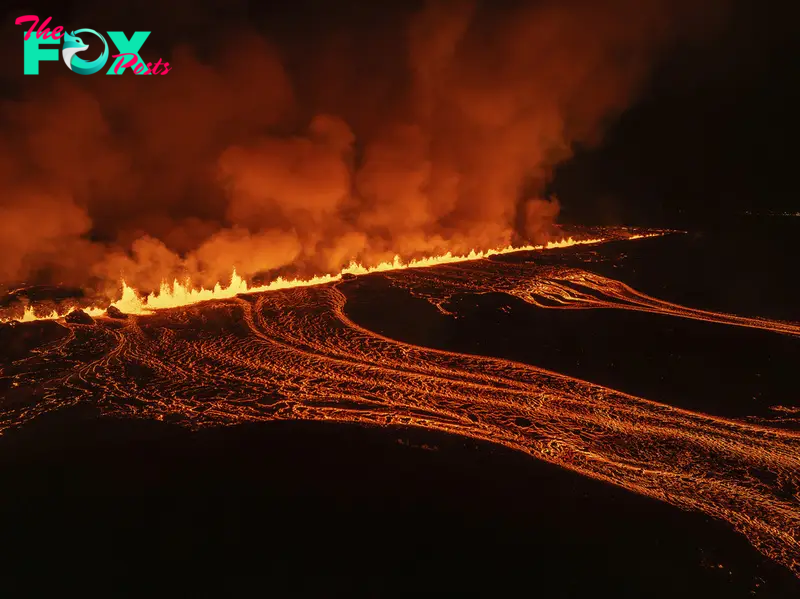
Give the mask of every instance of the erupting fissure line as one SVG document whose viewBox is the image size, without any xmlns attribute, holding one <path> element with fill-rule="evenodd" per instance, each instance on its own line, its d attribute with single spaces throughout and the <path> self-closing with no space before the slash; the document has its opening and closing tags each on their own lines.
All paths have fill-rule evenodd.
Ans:
<svg viewBox="0 0 800 599">
<path fill-rule="evenodd" d="M 442 255 L 413 259 L 405 263 L 398 255 L 391 261 L 367 267 L 353 261 L 338 273 L 316 276 L 306 279 L 286 279 L 279 277 L 270 283 L 251 287 L 234 269 L 229 285 L 224 287 L 219 282 L 211 289 L 193 288 L 188 281 L 184 284 L 175 279 L 171 285 L 163 281 L 159 290 L 144 297 L 122 281 L 122 296 L 112 306 L 127 314 L 148 314 L 160 309 L 181 307 L 211 300 L 230 299 L 240 294 L 264 292 L 292 288 L 320 285 L 340 280 L 345 275 L 361 275 L 405 269 L 429 267 L 446 264 L 478 260 L 492 256 L 527 251 L 545 250 L 600 243 L 611 240 L 607 238 L 575 239 L 569 237 L 562 240 L 541 245 L 530 245 L 515 247 L 510 245 L 503 248 L 478 251 L 473 250 L 463 255 L 454 255 L 450 252 Z M 48 314 L 37 314 L 32 306 L 27 306 L 21 318 L 0 319 L 0 322 L 26 322 L 61 319 L 79 308 L 74 306 L 63 312 L 53 311 Z M 92 307 L 83 310 L 91 317 L 102 317 L 106 312 L 106 308 Z M 659 236 L 666 233 L 660 232 L 630 235 L 627 239 L 636 239 Z"/>
</svg>

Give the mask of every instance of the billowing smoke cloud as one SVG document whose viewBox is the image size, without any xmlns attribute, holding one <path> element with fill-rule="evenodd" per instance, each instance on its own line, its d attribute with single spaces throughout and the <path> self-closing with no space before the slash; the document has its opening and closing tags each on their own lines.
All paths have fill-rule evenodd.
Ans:
<svg viewBox="0 0 800 599">
<path fill-rule="evenodd" d="M 493 247 L 521 240 L 541 242 L 557 234 L 558 202 L 541 196 L 554 165 L 569 157 L 574 144 L 598 143 L 608 122 L 630 104 L 655 58 L 693 16 L 692 3 L 661 0 L 551 0 L 501 10 L 469 2 L 433 2 L 413 16 L 365 36 L 340 32 L 317 39 L 303 51 L 280 47 L 240 26 L 207 61 L 185 45 L 171 49 L 172 72 L 162 77 L 80 77 L 55 68 L 40 76 L 24 96 L 3 103 L 0 113 L 4 133 L 0 145 L 0 284 L 34 281 L 91 287 L 113 295 L 121 277 L 143 290 L 154 289 L 163 278 L 188 276 L 203 285 L 228 278 L 233 267 L 248 278 L 276 270 L 308 274 L 332 271 L 353 260 L 368 262 L 452 250 Z"/>
</svg>

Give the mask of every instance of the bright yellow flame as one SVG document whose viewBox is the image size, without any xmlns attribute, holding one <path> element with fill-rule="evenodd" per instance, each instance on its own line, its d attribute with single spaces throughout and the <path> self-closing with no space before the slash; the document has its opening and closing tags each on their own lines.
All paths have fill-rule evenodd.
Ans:
<svg viewBox="0 0 800 599">
<path fill-rule="evenodd" d="M 291 288 L 319 285 L 341 280 L 343 275 L 360 275 L 413 268 L 421 268 L 483 259 L 491 256 L 525 251 L 553 249 L 581 245 L 601 243 L 607 239 L 599 238 L 576 240 L 571 237 L 557 242 L 549 242 L 545 245 L 515 247 L 511 246 L 483 251 L 471 251 L 465 255 L 454 255 L 449 252 L 443 255 L 414 259 L 406 263 L 397 255 L 393 261 L 367 267 L 353 262 L 336 274 L 328 274 L 307 279 L 286 279 L 279 277 L 268 284 L 252 287 L 234 270 L 229 284 L 225 288 L 218 282 L 213 289 L 192 288 L 189 283 L 183 284 L 176 280 L 170 285 L 163 281 L 158 292 L 142 297 L 122 280 L 122 298 L 110 304 L 126 314 L 148 314 L 160 309 L 181 307 L 211 300 L 230 299 L 240 294 L 255 293 Z M 30 322 L 38 320 L 55 320 L 63 318 L 78 308 L 74 307 L 61 314 L 55 311 L 45 315 L 36 314 L 29 305 L 21 318 L 0 320 L 5 323 L 14 320 L 21 322 Z M 105 309 L 93 307 L 83 310 L 93 318 L 105 315 Z M 629 239 L 657 236 L 664 233 L 632 235 Z"/>
<path fill-rule="evenodd" d="M 0 323 L 13 322 L 11 321 L 24 322 L 29 322 L 45 320 L 56 320 L 65 318 L 69 314 L 78 309 L 77 307 L 72 307 L 65 312 L 60 314 L 54 310 L 48 314 L 36 314 L 32 306 L 26 306 L 22 318 L 0 319 Z M 89 315 L 96 318 L 105 314 L 105 309 L 93 307 L 82 310 Z"/>
<path fill-rule="evenodd" d="M 252 287 L 234 271 L 229 285 L 223 288 L 218 282 L 213 289 L 194 289 L 175 280 L 171 286 L 163 282 L 158 293 L 152 293 L 143 299 L 131 288 L 123 282 L 123 297 L 112 305 L 129 314 L 146 314 L 159 309 L 180 307 L 210 300 L 229 299 L 241 294 L 256 293 L 324 284 L 340 280 L 343 275 L 361 275 L 412 268 L 420 268 L 482 259 L 490 256 L 523 251 L 562 248 L 576 245 L 600 243 L 605 240 L 600 238 L 581 240 L 569 238 L 556 242 L 550 242 L 545 245 L 516 247 L 508 246 L 504 248 L 477 252 L 473 249 L 469 254 L 455 256 L 449 252 L 443 255 L 415 259 L 405 264 L 399 256 L 395 256 L 393 261 L 385 262 L 369 267 L 353 262 L 336 274 L 328 274 L 307 279 L 294 279 L 288 280 L 281 277 L 265 285 Z"/>
</svg>

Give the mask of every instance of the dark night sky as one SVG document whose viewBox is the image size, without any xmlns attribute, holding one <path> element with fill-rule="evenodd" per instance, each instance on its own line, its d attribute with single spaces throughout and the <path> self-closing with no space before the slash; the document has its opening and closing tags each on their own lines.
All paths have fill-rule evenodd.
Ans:
<svg viewBox="0 0 800 599">
<path fill-rule="evenodd" d="M 800 211 L 796 189 L 794 160 L 797 132 L 796 49 L 792 40 L 797 25 L 787 12 L 772 5 L 744 0 L 735 3 L 722 37 L 686 48 L 672 56 L 652 77 L 649 92 L 618 121 L 600 150 L 579 156 L 561 169 L 554 186 L 562 195 L 567 212 L 575 202 L 575 217 L 595 222 L 616 217 L 642 223 L 710 221 L 746 211 Z"/>
<path fill-rule="evenodd" d="M 757 0 L 733 0 L 722 34 L 682 46 L 656 69 L 642 97 L 612 126 L 601 147 L 581 153 L 559 168 L 550 189 L 562 199 L 562 220 L 594 223 L 665 224 L 695 220 L 710 221 L 746 211 L 800 211 L 794 185 L 793 154 L 798 96 L 791 85 L 796 72 L 793 42 L 795 23 L 786 7 Z M 224 25 L 247 21 L 272 38 L 310 52 L 316 51 L 313 40 L 320 34 L 339 29 L 349 35 L 367 35 L 377 24 L 402 23 L 409 11 L 423 3 L 388 1 L 373 3 L 345 0 L 248 3 L 242 0 L 195 3 L 186 0 L 170 3 L 168 14 L 158 10 L 162 3 L 146 1 L 124 9 L 106 2 L 51 2 L 54 20 L 68 23 L 92 14 L 92 26 L 102 29 L 124 17 L 127 29 L 153 29 L 150 47 L 190 41 L 201 56 Z M 6 66 L 4 89 L 14 94 L 19 77 L 10 77 Z M 37 3 L 32 12 L 47 13 L 46 3 Z M 6 13 L 19 15 L 25 6 Z"/>
</svg>

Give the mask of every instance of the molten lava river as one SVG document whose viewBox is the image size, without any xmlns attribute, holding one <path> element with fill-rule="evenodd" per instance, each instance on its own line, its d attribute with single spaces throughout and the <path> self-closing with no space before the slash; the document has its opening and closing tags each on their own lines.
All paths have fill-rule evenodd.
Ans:
<svg viewBox="0 0 800 599">
<path fill-rule="evenodd" d="M 109 416 L 178 420 L 194 428 L 267 420 L 292 419 L 356 422 L 364 425 L 421 427 L 497 443 L 625 489 L 727 521 L 763 553 L 800 575 L 800 434 L 795 426 L 714 416 L 667 405 L 519 362 L 431 349 L 393 340 L 362 327 L 346 315 L 347 289 L 354 281 L 346 277 L 324 284 L 248 294 L 120 319 L 98 318 L 95 324 L 63 324 L 67 333 L 4 367 L 2 378 L 5 399 L 0 406 L 0 430 L 20 426 L 44 413 L 88 401 Z M 623 283 L 571 266 L 540 262 L 533 251 L 527 261 L 487 259 L 366 275 L 430 303 L 448 315 L 455 294 L 506 294 L 527 303 L 527 310 L 590 309 L 628 310 L 709 322 L 718 327 L 744 327 L 800 338 L 800 324 L 737 316 L 684 307 L 645 295 Z"/>
</svg>

